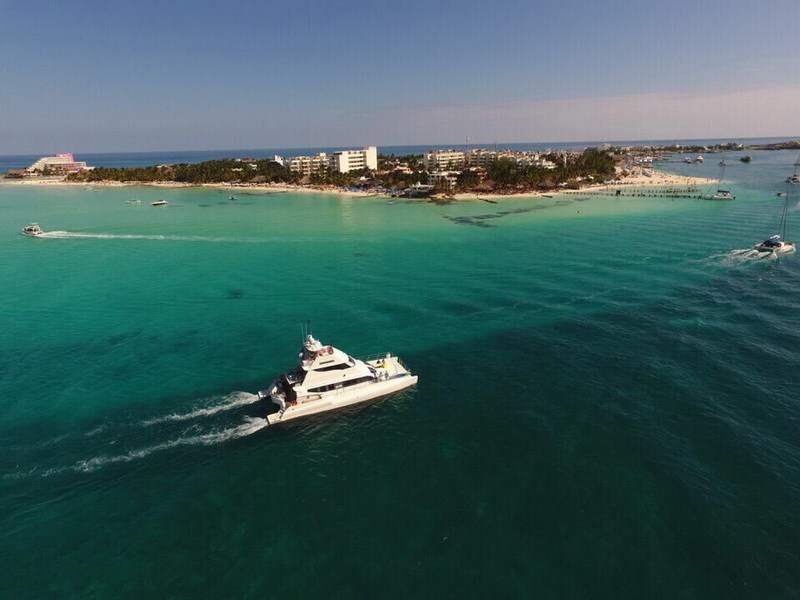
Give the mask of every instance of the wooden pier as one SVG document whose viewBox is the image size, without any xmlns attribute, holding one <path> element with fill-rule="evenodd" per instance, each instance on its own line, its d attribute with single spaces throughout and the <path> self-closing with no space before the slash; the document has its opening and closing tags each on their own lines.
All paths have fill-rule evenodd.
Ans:
<svg viewBox="0 0 800 600">
<path fill-rule="evenodd" d="M 596 189 L 587 191 L 573 190 L 565 190 L 564 193 L 570 195 L 595 196 L 620 197 L 654 198 L 689 199 L 709 199 L 709 195 L 700 193 L 700 191 L 694 188 L 676 189 L 678 188 L 647 190 L 643 189 L 631 190 L 626 190 L 619 188 L 610 188 L 601 190 Z"/>
</svg>

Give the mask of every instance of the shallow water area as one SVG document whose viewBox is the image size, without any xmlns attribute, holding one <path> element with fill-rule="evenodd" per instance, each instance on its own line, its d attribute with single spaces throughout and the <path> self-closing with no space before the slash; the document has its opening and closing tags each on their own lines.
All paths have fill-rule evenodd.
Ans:
<svg viewBox="0 0 800 600">
<path fill-rule="evenodd" d="M 639 197 L 565 196 L 464 201 L 447 204 L 302 193 L 247 193 L 199 188 L 0 186 L 2 299 L 0 309 L 0 470 L 3 567 L 0 597 L 24 598 L 429 596 L 520 597 L 534 589 L 544 597 L 795 597 L 800 591 L 797 516 L 800 512 L 800 408 L 796 396 L 800 375 L 800 257 L 763 258 L 749 254 L 753 244 L 774 233 L 793 152 L 755 152 L 753 163 L 730 165 L 735 202 Z M 271 428 L 255 392 L 296 362 L 301 325 L 310 321 L 315 336 L 356 356 L 391 350 L 420 377 L 417 388 L 355 409 Z M 714 177 L 716 166 L 704 165 L 664 164 L 665 171 Z M 39 238 L 22 237 L 19 229 L 35 220 L 48 234 Z M 800 231 L 800 213 L 791 213 L 788 232 Z"/>
</svg>

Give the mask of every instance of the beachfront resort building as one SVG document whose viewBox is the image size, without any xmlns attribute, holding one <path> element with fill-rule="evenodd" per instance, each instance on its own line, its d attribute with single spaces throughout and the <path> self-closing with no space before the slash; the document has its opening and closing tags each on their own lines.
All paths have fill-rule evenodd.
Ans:
<svg viewBox="0 0 800 600">
<path fill-rule="evenodd" d="M 538 152 L 534 152 L 506 150 L 472 149 L 467 156 L 469 165 L 473 167 L 487 168 L 494 160 L 505 159 L 512 160 L 519 165 L 532 166 L 548 169 L 554 169 L 556 166 L 553 162 L 546 159 Z"/>
<path fill-rule="evenodd" d="M 456 187 L 459 173 L 455 171 L 436 171 L 432 172 L 429 172 L 427 179 L 429 185 L 438 186 L 447 189 L 453 189 Z"/>
<path fill-rule="evenodd" d="M 343 173 L 351 171 L 365 169 L 378 170 L 377 146 L 366 147 L 362 150 L 345 150 L 334 152 L 331 156 L 331 169 Z"/>
<path fill-rule="evenodd" d="M 313 156 L 300 156 L 289 158 L 286 164 L 290 170 L 307 175 L 327 169 L 333 171 L 343 173 L 364 169 L 378 170 L 378 154 L 376 145 L 357 150 L 341 150 L 328 154 L 323 152 Z"/>
<path fill-rule="evenodd" d="M 432 150 L 426 153 L 423 157 L 423 162 L 425 170 L 429 172 L 434 172 L 451 169 L 462 168 L 466 165 L 467 160 L 466 155 L 463 151 L 444 149 Z"/>
<path fill-rule="evenodd" d="M 552 162 L 544 158 L 542 154 L 534 152 L 507 150 L 473 149 L 466 152 L 450 149 L 441 149 L 428 151 L 423 157 L 424 169 L 429 172 L 445 171 L 463 168 L 467 166 L 471 167 L 486 168 L 495 160 L 504 159 L 512 160 L 520 165 L 533 166 L 549 169 L 553 169 L 557 166 Z"/>
<path fill-rule="evenodd" d="M 26 172 L 30 174 L 40 173 L 61 174 L 66 174 L 86 170 L 93 169 L 93 167 L 88 167 L 85 161 L 75 161 L 72 153 L 65 153 L 41 158 L 26 169 Z"/>
<path fill-rule="evenodd" d="M 287 159 L 286 166 L 292 171 L 298 172 L 305 175 L 322 171 L 328 168 L 329 162 L 327 153 L 320 153 L 314 156 L 298 156 Z"/>
</svg>

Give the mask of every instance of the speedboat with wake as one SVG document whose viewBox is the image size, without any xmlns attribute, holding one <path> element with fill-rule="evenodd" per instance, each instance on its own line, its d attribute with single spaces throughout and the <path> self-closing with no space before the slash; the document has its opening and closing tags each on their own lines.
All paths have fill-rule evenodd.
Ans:
<svg viewBox="0 0 800 600">
<path fill-rule="evenodd" d="M 31 223 L 31 224 L 22 228 L 21 233 L 24 235 L 34 237 L 39 236 L 45 233 L 40 227 L 37 223 Z"/>
<path fill-rule="evenodd" d="M 268 423 L 272 425 L 296 418 L 320 413 L 367 401 L 398 392 L 417 383 L 418 377 L 412 374 L 397 357 L 389 353 L 361 359 L 354 358 L 332 346 L 326 346 L 309 334 L 304 341 L 299 357 L 299 366 L 275 378 L 269 388 L 258 392 L 260 398 L 269 399 L 278 407 L 279 411 L 267 416 Z"/>
</svg>

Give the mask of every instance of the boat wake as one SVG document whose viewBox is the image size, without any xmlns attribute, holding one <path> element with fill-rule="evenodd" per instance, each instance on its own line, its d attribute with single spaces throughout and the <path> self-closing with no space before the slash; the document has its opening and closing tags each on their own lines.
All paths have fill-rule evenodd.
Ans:
<svg viewBox="0 0 800 600">
<path fill-rule="evenodd" d="M 120 454 L 111 456 L 103 455 L 80 461 L 71 466 L 44 472 L 42 476 L 47 476 L 70 470 L 78 472 L 92 472 L 109 465 L 144 458 L 154 453 L 185 446 L 208 446 L 218 444 L 248 436 L 259 431 L 268 425 L 267 419 L 261 418 L 246 417 L 241 425 L 199 435 L 185 436 Z"/>
<path fill-rule="evenodd" d="M 256 243 L 268 241 L 264 239 L 250 238 L 228 238 L 222 237 L 200 236 L 159 235 L 149 234 L 116 234 L 88 233 L 64 231 L 51 231 L 40 234 L 36 237 L 48 239 L 84 239 L 107 240 L 144 240 L 167 241 L 194 242 L 219 243 L 222 242 L 243 242 Z"/>
<path fill-rule="evenodd" d="M 153 454 L 183 447 L 199 447 L 216 445 L 251 435 L 268 426 L 267 419 L 244 414 L 236 410 L 258 402 L 258 395 L 243 392 L 237 392 L 223 396 L 204 400 L 183 412 L 175 412 L 135 421 L 106 422 L 85 432 L 71 432 L 28 446 L 11 446 L 8 458 L 17 469 L 0 476 L 1 480 L 14 480 L 32 477 L 46 477 L 68 473 L 90 473 L 111 465 L 130 462 L 145 458 Z M 65 461 L 64 457 L 72 455 L 77 458 L 72 461 Z M 52 465 L 53 458 L 58 458 L 61 464 Z M 82 454 L 92 458 L 79 458 Z"/>
<path fill-rule="evenodd" d="M 211 403 L 205 406 L 196 408 L 184 413 L 173 413 L 166 415 L 144 420 L 139 423 L 145 427 L 161 423 L 192 420 L 201 417 L 206 417 L 247 405 L 257 402 L 259 399 L 258 395 L 244 392 L 236 392 L 224 398 L 220 404 Z"/>
<path fill-rule="evenodd" d="M 769 252 L 761 252 L 751 248 L 745 249 L 737 249 L 727 252 L 713 255 L 709 257 L 709 261 L 721 263 L 725 266 L 734 266 L 747 263 L 756 262 L 760 262 L 776 260 L 779 256 L 775 253 Z"/>
</svg>

